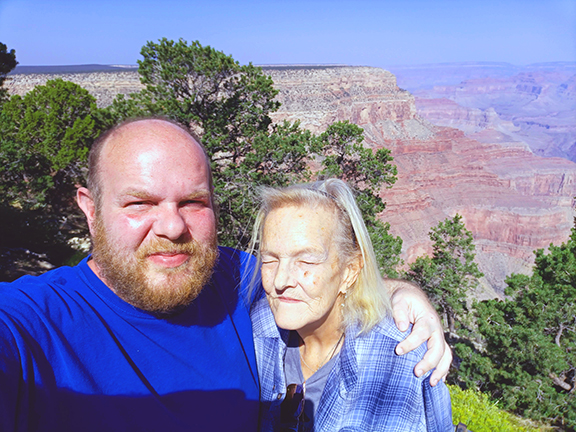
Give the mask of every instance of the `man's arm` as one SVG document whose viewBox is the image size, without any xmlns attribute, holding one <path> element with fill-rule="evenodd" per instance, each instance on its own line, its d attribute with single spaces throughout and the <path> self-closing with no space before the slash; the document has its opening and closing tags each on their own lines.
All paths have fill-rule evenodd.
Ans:
<svg viewBox="0 0 576 432">
<path fill-rule="evenodd" d="M 407 281 L 392 279 L 386 279 L 387 286 L 391 292 L 391 297 L 394 320 L 400 331 L 407 331 L 410 322 L 414 325 L 409 336 L 396 346 L 396 354 L 401 355 L 411 351 L 426 341 L 428 349 L 424 357 L 415 367 L 414 372 L 416 376 L 420 376 L 432 369 L 436 368 L 430 378 L 431 385 L 435 386 L 440 379 L 445 380 L 452 360 L 452 352 L 445 340 L 441 321 L 426 295 L 417 285 Z"/>
<path fill-rule="evenodd" d="M 26 415 L 28 407 L 24 400 L 25 395 L 28 391 L 22 391 L 21 378 L 23 374 L 20 365 L 17 345 L 10 329 L 5 323 L 3 314 L 0 312 L 0 414 L 0 431 L 13 431 L 18 430 L 18 412 L 21 418 Z"/>
</svg>

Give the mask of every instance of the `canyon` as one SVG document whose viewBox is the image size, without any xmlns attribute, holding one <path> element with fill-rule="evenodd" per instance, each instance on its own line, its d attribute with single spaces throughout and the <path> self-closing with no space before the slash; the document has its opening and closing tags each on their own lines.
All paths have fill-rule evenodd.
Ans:
<svg viewBox="0 0 576 432">
<path fill-rule="evenodd" d="M 456 83 L 445 80 L 437 85 L 424 85 L 409 92 L 398 87 L 395 74 L 379 68 L 342 66 L 282 67 L 264 68 L 274 81 L 281 107 L 273 116 L 274 121 L 299 120 L 302 126 L 314 132 L 322 132 L 331 122 L 347 120 L 364 128 L 366 145 L 374 149 L 385 147 L 390 149 L 398 169 L 398 181 L 390 188 L 382 189 L 381 196 L 388 205 L 380 217 L 391 225 L 391 233 L 403 239 L 402 257 L 406 264 L 432 251 L 428 231 L 439 222 L 458 213 L 474 236 L 479 267 L 485 275 L 481 289 L 473 294 L 478 298 L 503 296 L 506 276 L 512 273 L 528 273 L 533 262 L 535 249 L 548 247 L 550 243 L 559 244 L 568 238 L 573 222 L 576 191 L 576 163 L 572 162 L 574 124 L 569 122 L 573 114 L 574 76 L 570 77 L 572 69 L 553 75 L 548 69 L 529 78 L 512 69 L 494 78 L 487 78 L 481 74 L 459 75 L 468 81 Z M 142 88 L 135 70 L 48 74 L 29 73 L 11 75 L 6 85 L 11 94 L 24 94 L 35 86 L 57 77 L 78 83 L 96 97 L 99 106 L 107 106 L 118 93 L 128 94 Z M 505 97 L 511 96 L 506 109 Z M 529 125 L 531 121 L 545 126 Z M 532 87 L 525 83 L 534 80 Z"/>
<path fill-rule="evenodd" d="M 559 62 L 531 65 L 520 68 L 505 64 L 468 64 L 464 67 L 441 68 L 435 72 L 433 68 L 424 69 L 428 74 L 426 78 L 414 68 L 409 70 L 398 69 L 399 79 L 416 97 L 416 104 L 419 115 L 437 125 L 454 127 L 464 131 L 470 136 L 485 129 L 496 129 L 516 141 L 525 142 L 535 154 L 546 156 L 556 156 L 576 161 L 576 64 Z M 437 73 L 443 71 L 442 77 Z"/>
<path fill-rule="evenodd" d="M 513 127 L 488 108 L 483 111 L 476 109 L 476 119 L 470 120 L 474 108 L 463 107 L 445 98 L 434 101 L 428 99 L 429 107 L 447 104 L 454 107 L 455 115 L 443 117 L 459 127 L 458 113 L 471 124 L 480 125 L 471 130 L 475 136 L 467 136 L 463 130 L 432 123 L 433 117 L 428 120 L 420 112 L 422 107 L 411 93 L 398 87 L 393 73 L 375 68 L 319 68 L 308 70 L 268 70 L 280 92 L 278 98 L 282 105 L 274 120 L 300 120 L 303 126 L 317 132 L 332 121 L 348 120 L 364 128 L 367 145 L 374 148 L 385 147 L 390 149 L 398 169 L 398 180 L 391 189 L 382 189 L 381 196 L 387 204 L 381 218 L 391 224 L 391 232 L 403 239 L 402 257 L 407 264 L 432 251 L 428 233 L 437 223 L 458 213 L 474 236 L 479 267 L 485 275 L 483 286 L 476 297 L 503 295 L 505 277 L 512 273 L 529 273 L 533 261 L 533 250 L 566 241 L 573 223 L 574 198 L 576 191 L 576 163 L 557 157 L 544 158 L 534 154 L 526 143 L 512 138 L 498 129 L 497 124 Z"/>
</svg>

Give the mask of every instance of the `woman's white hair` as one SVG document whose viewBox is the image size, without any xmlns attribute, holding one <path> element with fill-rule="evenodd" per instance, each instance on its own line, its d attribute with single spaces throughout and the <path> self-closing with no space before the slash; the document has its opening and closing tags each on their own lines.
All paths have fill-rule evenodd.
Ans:
<svg viewBox="0 0 576 432">
<path fill-rule="evenodd" d="M 379 271 L 371 240 L 351 189 L 344 181 L 337 179 L 330 179 L 312 183 L 295 185 L 284 188 L 261 188 L 260 193 L 261 205 L 254 225 L 251 246 L 251 252 L 257 255 L 257 268 L 261 267 L 261 258 L 259 248 L 262 238 L 265 219 L 271 211 L 288 206 L 316 208 L 321 206 L 330 211 L 334 211 L 336 216 L 336 225 L 334 238 L 341 264 L 346 265 L 361 255 L 363 265 L 355 282 L 348 290 L 343 309 L 343 328 L 355 323 L 360 326 L 360 333 L 367 332 L 391 311 L 390 297 Z M 251 289 L 253 292 L 256 282 L 254 278 Z"/>
</svg>

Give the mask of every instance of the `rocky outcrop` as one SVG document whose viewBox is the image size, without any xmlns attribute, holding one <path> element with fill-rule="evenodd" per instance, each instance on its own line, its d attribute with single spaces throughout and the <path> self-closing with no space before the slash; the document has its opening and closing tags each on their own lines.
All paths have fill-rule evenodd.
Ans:
<svg viewBox="0 0 576 432">
<path fill-rule="evenodd" d="M 538 248 L 545 248 L 551 243 L 559 244 L 567 239 L 572 224 L 573 210 L 572 198 L 576 191 L 576 164 L 560 158 L 542 158 L 534 155 L 521 145 L 482 142 L 465 137 L 462 133 L 455 134 L 453 129 L 439 130 L 434 140 L 419 142 L 389 142 L 398 168 L 398 182 L 389 190 L 383 191 L 382 195 L 388 205 L 382 216 L 404 240 L 403 254 L 408 263 L 424 253 L 430 253 L 432 245 L 426 237 L 429 229 L 440 221 L 457 213 L 461 214 L 468 229 L 472 231 L 477 249 L 477 260 L 490 285 L 502 294 L 505 277 L 513 272 L 528 272 L 533 262 L 533 251 Z"/>
<path fill-rule="evenodd" d="M 376 144 L 384 139 L 409 137 L 416 139 L 427 139 L 433 135 L 431 125 L 417 116 L 414 98 L 410 93 L 397 87 L 395 76 L 388 71 L 369 67 L 327 67 L 310 69 L 267 68 L 266 73 L 270 74 L 279 92 L 278 99 L 282 104 L 280 110 L 272 116 L 276 122 L 287 119 L 291 121 L 300 120 L 303 126 L 315 132 L 323 131 L 329 123 L 341 120 L 347 120 L 364 128 L 369 141 Z"/>
<path fill-rule="evenodd" d="M 127 71 L 125 72 L 103 72 L 81 73 L 47 74 L 22 74 L 10 75 L 4 85 L 8 90 L 10 94 L 16 94 L 23 96 L 37 85 L 45 85 L 48 80 L 59 78 L 68 81 L 74 82 L 90 92 L 96 98 L 98 107 L 104 107 L 110 105 L 117 94 L 123 94 L 127 95 L 134 92 L 140 91 L 143 87 L 140 83 L 137 71 Z"/>
<path fill-rule="evenodd" d="M 528 272 L 533 261 L 533 250 L 566 241 L 572 224 L 573 198 L 576 194 L 576 164 L 560 158 L 545 158 L 534 155 L 522 141 L 513 137 L 510 131 L 519 126 L 489 107 L 466 107 L 448 97 L 438 103 L 425 98 L 416 100 L 409 92 L 398 88 L 394 75 L 381 69 L 364 67 L 331 67 L 297 68 L 266 68 L 279 91 L 278 98 L 283 107 L 273 116 L 275 121 L 300 120 L 303 126 L 315 132 L 321 132 L 330 122 L 347 120 L 364 127 L 367 146 L 390 148 L 398 168 L 398 182 L 390 189 L 382 189 L 381 194 L 388 206 L 380 218 L 391 223 L 393 233 L 404 240 L 403 257 L 407 263 L 432 250 L 427 232 L 440 221 L 459 212 L 474 236 L 477 247 L 477 259 L 489 286 L 502 294 L 505 276 L 513 272 Z M 140 89 L 137 73 L 133 72 L 59 75 L 83 86 L 96 96 L 100 106 L 107 104 L 116 93 L 129 93 Z M 55 76 L 30 75 L 14 75 L 8 85 L 10 92 L 21 94 Z M 541 84 L 520 90 L 537 99 L 548 90 Z M 448 126 L 460 126 L 464 131 L 431 123 L 443 124 L 442 118 L 448 119 Z M 430 122 L 417 113 L 428 104 L 428 109 L 423 110 Z"/>
<path fill-rule="evenodd" d="M 447 98 L 431 99 L 416 98 L 415 102 L 418 113 L 424 118 L 435 125 L 446 126 L 459 129 L 469 135 L 488 129 L 496 130 L 505 133 L 521 130 L 513 122 L 503 120 L 493 108 L 488 108 L 484 110 L 477 108 L 472 108 L 463 106 Z"/>
<path fill-rule="evenodd" d="M 297 70 L 269 71 L 280 93 L 279 99 L 283 104 L 275 119 L 300 119 L 303 126 L 319 132 L 330 122 L 348 119 L 364 128 L 367 144 L 375 148 L 388 147 L 398 168 L 398 182 L 390 189 L 383 189 L 381 195 L 388 205 L 381 218 L 391 223 L 393 233 L 403 238 L 403 258 L 409 263 L 419 256 L 431 252 L 431 244 L 428 238 L 428 231 L 439 222 L 458 213 L 462 215 L 467 226 L 473 233 L 477 247 L 477 259 L 489 286 L 502 295 L 505 277 L 513 272 L 528 272 L 533 262 L 533 250 L 566 241 L 572 226 L 573 206 L 572 197 L 576 195 L 576 164 L 560 158 L 544 158 L 534 155 L 523 142 L 514 140 L 504 133 L 514 128 L 513 123 L 500 117 L 494 110 L 467 108 L 447 99 L 442 100 L 438 112 L 449 111 L 475 139 L 456 129 L 436 126 L 418 116 L 413 96 L 396 86 L 393 77 L 388 72 L 373 68 L 341 68 L 305 71 Z M 428 118 L 434 120 L 429 109 Z"/>
<path fill-rule="evenodd" d="M 576 64 L 560 65 L 556 68 L 539 69 L 534 68 L 506 77 L 487 77 L 471 79 L 449 85 L 438 85 L 428 89 L 416 89 L 418 114 L 436 124 L 458 128 L 468 133 L 475 133 L 484 129 L 495 129 L 509 136 L 511 140 L 525 142 L 534 153 L 545 156 L 557 156 L 576 161 Z"/>
</svg>

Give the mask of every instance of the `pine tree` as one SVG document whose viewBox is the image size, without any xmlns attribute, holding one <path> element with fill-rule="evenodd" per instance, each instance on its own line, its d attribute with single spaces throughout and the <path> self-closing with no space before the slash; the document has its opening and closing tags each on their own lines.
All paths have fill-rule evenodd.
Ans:
<svg viewBox="0 0 576 432">
<path fill-rule="evenodd" d="M 550 245 L 548 253 L 541 249 L 536 252 L 536 258 L 532 276 L 514 274 L 507 279 L 507 299 L 483 301 L 477 305 L 478 330 L 484 342 L 481 351 L 464 345 L 456 347 L 456 353 L 462 360 L 458 374 L 462 382 L 469 386 L 482 389 L 500 401 L 503 407 L 533 419 L 550 421 L 562 426 L 564 430 L 576 430 L 576 227 L 567 242 L 559 246 Z"/>
<path fill-rule="evenodd" d="M 471 290 L 477 286 L 479 278 L 483 276 L 474 260 L 475 256 L 472 233 L 466 229 L 461 216 L 457 214 L 454 218 L 448 218 L 430 230 L 430 238 L 433 242 L 433 256 L 419 257 L 411 266 L 406 275 L 408 279 L 415 281 L 427 292 L 451 333 L 456 333 L 456 322 L 464 320 L 467 309 L 467 297 Z"/>
<path fill-rule="evenodd" d="M 148 42 L 142 49 L 143 60 L 139 62 L 139 72 L 145 89 L 128 97 L 119 96 L 108 109 L 108 118 L 117 121 L 127 117 L 160 114 L 190 126 L 200 136 L 211 158 L 216 197 L 220 207 L 219 242 L 227 246 L 242 247 L 247 246 L 257 203 L 255 190 L 257 185 L 280 186 L 327 177 L 340 177 L 358 191 L 358 200 L 370 229 L 383 272 L 394 277 L 402 240 L 389 234 L 389 227 L 377 220 L 376 215 L 385 207 L 379 195 L 380 188 L 394 183 L 396 179 L 396 167 L 391 164 L 392 158 L 388 149 L 371 150 L 363 145 L 363 129 L 348 122 L 338 122 L 328 126 L 324 133 L 315 135 L 301 128 L 298 122 L 273 124 L 269 114 L 277 110 L 280 104 L 273 99 L 277 93 L 270 78 L 254 65 L 241 65 L 230 56 L 196 41 L 189 44 L 181 39 L 176 42 L 162 38 L 158 43 Z M 312 165 L 320 168 L 314 171 L 310 169 Z"/>
</svg>

